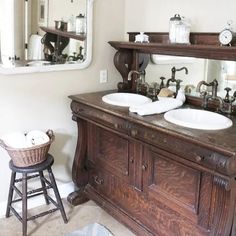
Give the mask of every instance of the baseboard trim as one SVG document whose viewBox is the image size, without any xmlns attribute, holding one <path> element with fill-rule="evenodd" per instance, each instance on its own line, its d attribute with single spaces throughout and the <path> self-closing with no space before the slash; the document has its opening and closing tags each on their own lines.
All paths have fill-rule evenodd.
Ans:
<svg viewBox="0 0 236 236">
<path fill-rule="evenodd" d="M 58 185 L 58 188 L 61 198 L 66 198 L 70 193 L 74 191 L 74 186 L 73 182 L 69 182 L 69 183 Z M 45 204 L 45 201 L 43 195 L 42 195 L 28 199 L 28 209 L 31 209 Z M 0 202 L 0 218 L 4 218 L 7 204 L 7 201 L 3 201 L 5 202 Z M 20 202 L 14 205 L 17 211 L 21 212 L 21 202 Z M 54 198 L 54 195 L 51 188 L 48 192 L 51 197 Z"/>
</svg>

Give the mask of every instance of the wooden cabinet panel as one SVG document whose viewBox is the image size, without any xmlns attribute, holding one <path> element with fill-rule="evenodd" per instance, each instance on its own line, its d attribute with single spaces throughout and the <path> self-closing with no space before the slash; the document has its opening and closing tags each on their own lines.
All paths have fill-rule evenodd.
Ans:
<svg viewBox="0 0 236 236">
<path fill-rule="evenodd" d="M 105 169 L 116 175 L 120 177 L 128 180 L 129 172 L 129 160 L 128 151 L 129 153 L 128 144 L 128 140 L 127 140 L 120 136 L 105 130 L 96 126 L 92 124 L 88 124 L 88 131 L 89 129 L 88 136 L 88 159 L 92 164 L 96 165 L 98 169 L 100 168 Z"/>
<path fill-rule="evenodd" d="M 125 183 L 115 176 L 105 171 L 100 171 L 95 169 L 90 171 L 89 185 L 85 188 L 89 196 L 100 204 L 102 204 L 99 199 L 100 198 L 92 197 L 95 193 L 102 195 L 105 201 L 108 201 L 130 217 L 131 219 L 136 221 L 140 224 L 144 226 L 153 235 L 170 236 L 205 236 L 210 234 L 206 231 L 199 227 L 198 227 L 178 213 L 170 208 L 166 205 L 149 197 L 142 192 L 135 189 L 129 184 Z"/>
<path fill-rule="evenodd" d="M 152 151 L 148 149 L 145 149 L 145 154 L 143 162 L 147 169 L 143 172 L 144 178 L 144 191 L 148 192 L 148 195 L 157 200 L 163 202 L 163 204 L 166 204 L 174 210 L 180 212 L 188 218 L 197 223 L 197 217 L 199 204 L 200 188 L 201 176 L 201 172 L 180 163 L 170 160 L 166 157 L 162 155 L 157 152 Z"/>
<path fill-rule="evenodd" d="M 189 208 L 196 213 L 198 204 L 199 193 L 200 173 L 197 171 L 182 165 L 172 162 L 166 160 L 158 157 L 159 158 L 154 159 L 154 163 L 153 167 L 154 173 L 153 178 L 153 182 L 149 188 L 159 193 L 175 202 L 178 202 L 179 204 Z"/>
</svg>

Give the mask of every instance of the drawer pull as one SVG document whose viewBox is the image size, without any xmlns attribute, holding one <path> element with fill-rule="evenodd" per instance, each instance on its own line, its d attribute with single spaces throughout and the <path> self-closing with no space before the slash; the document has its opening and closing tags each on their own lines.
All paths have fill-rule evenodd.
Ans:
<svg viewBox="0 0 236 236">
<path fill-rule="evenodd" d="M 130 160 L 130 163 L 134 163 L 134 159 L 132 157 Z"/>
<path fill-rule="evenodd" d="M 195 155 L 195 161 L 198 162 L 202 161 L 203 159 L 203 157 L 199 155 Z"/>
<path fill-rule="evenodd" d="M 134 129 L 132 129 L 131 132 L 131 136 L 135 137 L 137 135 L 138 131 Z"/>
<path fill-rule="evenodd" d="M 94 177 L 94 182 L 99 185 L 102 185 L 104 181 L 103 179 L 99 179 L 99 177 L 97 176 Z"/>
<path fill-rule="evenodd" d="M 119 124 L 115 123 L 114 125 L 115 129 L 119 129 L 120 125 L 119 127 Z"/>
<path fill-rule="evenodd" d="M 145 171 L 147 170 L 147 165 L 143 164 L 142 166 L 142 170 Z"/>
</svg>

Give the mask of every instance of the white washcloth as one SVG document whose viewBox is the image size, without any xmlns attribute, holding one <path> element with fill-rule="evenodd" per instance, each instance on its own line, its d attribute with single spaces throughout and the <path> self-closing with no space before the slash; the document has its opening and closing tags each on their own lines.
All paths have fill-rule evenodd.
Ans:
<svg viewBox="0 0 236 236">
<path fill-rule="evenodd" d="M 168 111 L 179 107 L 182 106 L 185 101 L 185 96 L 183 92 L 181 91 L 179 91 L 176 98 L 164 97 L 160 97 L 159 100 L 154 102 L 145 104 L 140 106 L 134 106 L 129 108 L 130 113 L 131 112 L 134 112 L 142 116 L 147 115 L 158 114 L 163 113 Z"/>
</svg>

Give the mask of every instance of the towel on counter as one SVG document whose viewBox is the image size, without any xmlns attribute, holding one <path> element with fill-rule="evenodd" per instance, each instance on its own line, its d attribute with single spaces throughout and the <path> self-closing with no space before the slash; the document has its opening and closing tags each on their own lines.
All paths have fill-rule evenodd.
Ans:
<svg viewBox="0 0 236 236">
<path fill-rule="evenodd" d="M 131 112 L 137 113 L 137 114 L 142 116 L 147 115 L 158 114 L 163 113 L 168 111 L 182 106 L 186 99 L 183 91 L 181 90 L 180 90 L 177 95 L 176 98 L 164 97 L 159 97 L 159 100 L 154 102 L 145 104 L 143 105 L 130 107 L 129 110 Z"/>
</svg>

